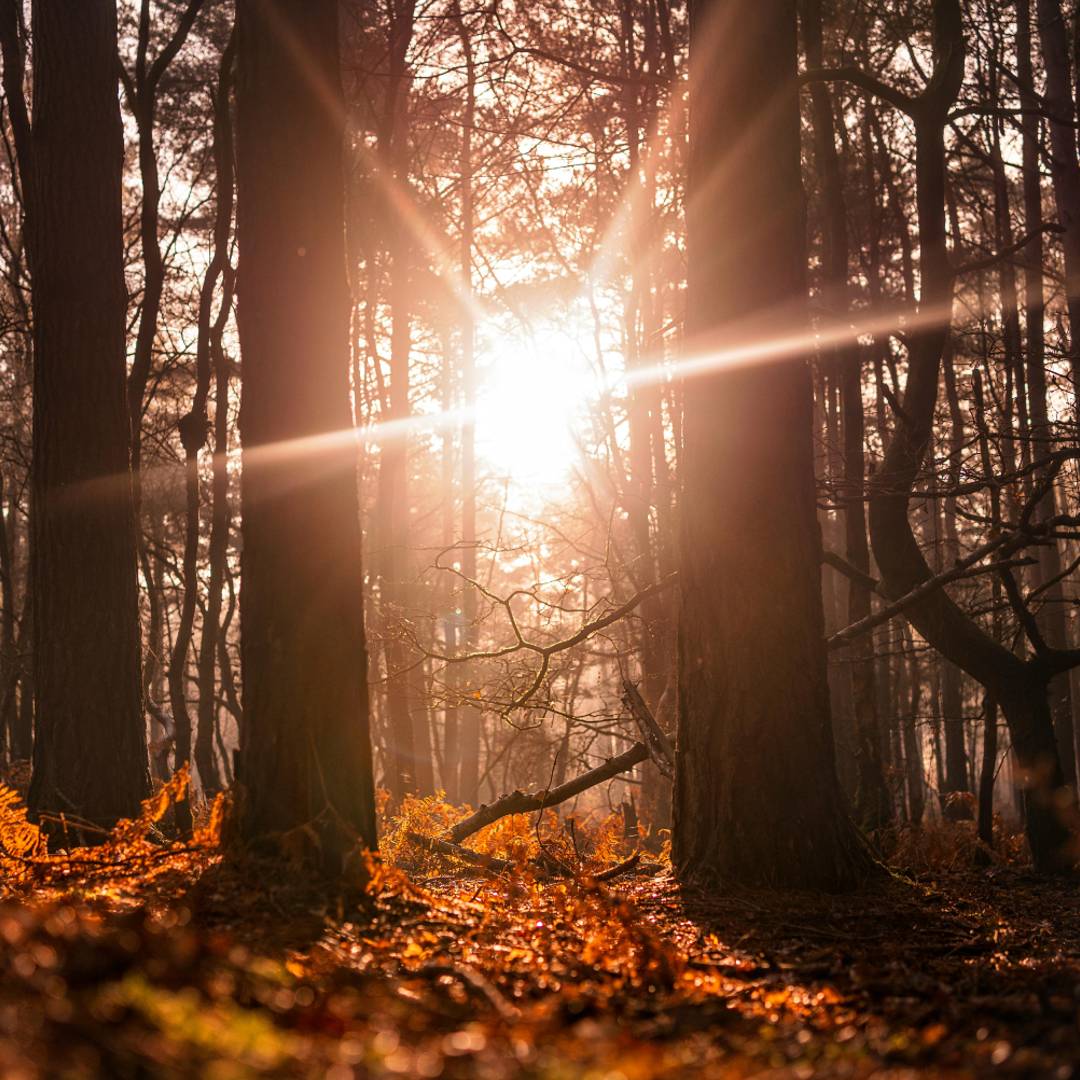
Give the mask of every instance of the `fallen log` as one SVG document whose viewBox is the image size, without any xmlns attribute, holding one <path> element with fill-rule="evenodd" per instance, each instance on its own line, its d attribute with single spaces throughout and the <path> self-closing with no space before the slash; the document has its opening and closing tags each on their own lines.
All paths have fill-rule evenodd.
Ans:
<svg viewBox="0 0 1080 1080">
<path fill-rule="evenodd" d="M 479 853 L 443 839 L 429 837 L 410 831 L 407 836 L 410 841 L 425 850 L 457 858 L 463 861 L 497 873 L 505 872 L 515 868 L 512 862 Z"/>
<path fill-rule="evenodd" d="M 640 850 L 625 860 L 591 876 L 593 881 L 600 882 L 604 882 L 609 881 L 632 869 L 636 868 L 640 861 L 641 855 Z"/>
<path fill-rule="evenodd" d="M 452 857 L 495 873 L 502 873 L 520 869 L 519 865 L 511 861 L 480 853 L 443 839 L 429 837 L 410 831 L 407 835 L 409 840 L 428 851 Z M 546 852 L 542 851 L 539 855 L 529 860 L 528 865 L 539 872 L 570 877 L 574 875 L 574 870 Z"/>
<path fill-rule="evenodd" d="M 429 837 L 410 831 L 407 836 L 410 841 L 425 850 L 455 858 L 494 873 L 502 873 L 518 868 L 512 862 L 479 853 L 442 839 Z M 586 877 L 596 882 L 607 882 L 635 868 L 640 861 L 641 853 L 636 852 L 627 859 L 594 874 L 577 874 L 572 868 L 544 854 L 530 861 L 534 868 L 543 872 L 565 877 Z"/>
<path fill-rule="evenodd" d="M 485 804 L 446 832 L 445 842 L 456 845 L 472 834 L 510 814 L 535 812 L 555 806 L 572 798 L 586 790 L 631 768 L 649 757 L 649 750 L 643 742 L 637 742 L 625 752 L 557 787 L 530 793 L 517 790 L 489 804 Z"/>
</svg>

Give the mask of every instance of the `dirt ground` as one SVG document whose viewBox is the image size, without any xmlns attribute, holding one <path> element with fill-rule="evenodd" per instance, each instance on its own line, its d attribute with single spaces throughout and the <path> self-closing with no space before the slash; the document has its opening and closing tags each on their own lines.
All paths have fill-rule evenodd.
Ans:
<svg viewBox="0 0 1080 1080">
<path fill-rule="evenodd" d="M 51 884 L 0 906 L 0 1070 L 5 1077 L 146 1076 L 525 1077 L 635 1080 L 659 1076 L 809 1078 L 1009 1075 L 1069 1078 L 1080 1071 L 1080 881 L 1039 879 L 1015 866 L 887 875 L 861 893 L 843 897 L 739 892 L 721 896 L 684 895 L 662 863 L 645 861 L 610 883 L 500 875 L 380 869 L 361 896 L 330 898 L 263 863 L 228 868 L 212 855 L 145 875 Z"/>
</svg>

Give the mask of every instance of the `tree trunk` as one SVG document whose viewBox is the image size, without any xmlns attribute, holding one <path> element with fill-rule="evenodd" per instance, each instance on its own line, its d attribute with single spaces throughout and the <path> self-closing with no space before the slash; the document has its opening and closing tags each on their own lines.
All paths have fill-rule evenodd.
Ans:
<svg viewBox="0 0 1080 1080">
<path fill-rule="evenodd" d="M 240 427 L 243 450 L 242 495 L 243 591 L 241 600 L 244 722 L 241 728 L 239 834 L 251 843 L 310 824 L 319 830 L 322 868 L 333 875 L 356 840 L 374 849 L 376 838 L 368 708 L 355 438 L 349 409 L 348 298 L 344 255 L 343 110 L 339 80 L 338 5 L 334 0 L 239 0 L 237 34 L 238 323 L 244 372 Z"/>
<path fill-rule="evenodd" d="M 680 589 L 678 739 L 674 803 L 673 861 L 683 881 L 838 889 L 854 885 L 863 870 L 863 858 L 837 783 L 828 699 L 812 453 L 811 377 L 803 357 L 772 358 L 739 366 L 713 366 L 693 376 L 685 394 Z M 691 7 L 691 160 L 688 193 L 687 347 L 696 359 L 737 344 L 806 333 L 805 273 L 794 0 L 765 5 L 752 0 L 698 0 Z M 737 169 L 728 158 L 732 147 L 740 148 Z"/>
<path fill-rule="evenodd" d="M 1037 21 L 1046 81 L 1044 105 L 1049 115 L 1050 168 L 1059 222 L 1064 230 L 1062 237 L 1065 272 L 1065 298 L 1069 316 L 1070 338 L 1069 356 L 1074 382 L 1080 375 L 1080 162 L 1078 158 L 1068 32 L 1059 0 L 1036 0 Z"/>
<path fill-rule="evenodd" d="M 1048 414 L 1044 320 L 1045 316 L 1043 267 L 1044 262 L 1042 190 L 1039 121 L 1036 115 L 1026 114 L 1021 116 L 1023 184 L 1026 232 L 1032 237 L 1025 249 L 1024 268 L 1025 327 L 1027 348 L 1027 375 L 1033 459 L 1045 458 L 1054 448 Z M 1065 595 L 1060 579 L 1062 564 L 1058 545 L 1055 540 L 1038 546 L 1038 564 L 1032 572 L 1032 588 L 1048 583 L 1036 616 L 1047 643 L 1057 648 L 1069 648 Z M 1076 785 L 1076 749 L 1064 746 L 1070 732 L 1074 742 L 1078 733 L 1074 725 L 1070 674 L 1064 672 L 1050 683 L 1051 708 L 1066 780 Z M 1021 105 L 1030 110 L 1038 106 L 1034 91 L 1029 0 L 1017 0 L 1017 68 L 1021 89 Z M 1055 497 L 1051 488 L 1034 516 L 1036 522 L 1055 514 Z M 1036 483 L 1042 482 L 1047 474 L 1045 468 L 1036 472 Z M 1066 763 L 1073 762 L 1071 775 Z"/>
<path fill-rule="evenodd" d="M 234 277 L 228 251 L 232 225 L 234 176 L 231 101 L 235 47 L 235 34 L 222 56 L 219 68 L 214 117 L 214 151 L 217 205 L 215 211 L 213 265 L 208 270 L 200 307 L 200 349 L 197 360 L 199 385 L 188 425 L 201 428 L 195 432 L 195 454 L 206 441 L 206 401 L 212 375 L 215 385 L 214 445 L 211 486 L 212 505 L 208 557 L 207 597 L 200 638 L 197 665 L 199 694 L 194 758 L 205 798 L 212 798 L 220 789 L 222 780 L 215 764 L 213 744 L 217 717 L 215 674 L 215 653 L 219 631 L 224 565 L 227 558 L 230 525 L 229 484 L 227 465 L 230 366 L 223 347 L 223 334 L 233 306 Z M 210 303 L 218 275 L 222 282 L 222 299 L 217 319 L 210 321 Z"/>
<path fill-rule="evenodd" d="M 29 804 L 34 814 L 64 812 L 105 827 L 136 813 L 150 786 L 141 695 L 135 533 L 125 395 L 126 286 L 124 281 L 122 194 L 123 142 L 117 86 L 115 4 L 108 0 L 38 0 L 33 7 L 34 71 L 33 182 L 27 215 L 34 302 L 34 405 L 32 483 L 33 660 L 36 701 L 36 734 Z"/>
<path fill-rule="evenodd" d="M 411 309 L 412 243 L 407 215 L 400 202 L 386 200 L 386 249 L 389 256 L 389 304 L 391 321 L 389 410 L 385 418 L 393 427 L 381 441 L 378 485 L 379 583 L 387 683 L 387 783 L 396 801 L 419 788 L 423 764 L 420 759 L 419 719 L 421 707 L 411 669 L 416 658 L 404 638 L 404 625 L 409 616 L 411 567 L 408 470 L 412 316 Z M 381 166 L 402 200 L 407 199 L 408 169 L 408 105 L 411 76 L 406 58 L 414 26 L 414 0 L 395 0 L 390 30 L 389 56 L 384 123 L 380 141 Z"/>
<path fill-rule="evenodd" d="M 473 307 L 473 255 L 475 224 L 473 181 L 473 141 L 476 107 L 476 66 L 474 53 L 460 7 L 456 6 L 459 33 L 466 62 L 466 104 L 462 130 L 461 165 L 462 178 L 461 273 L 466 302 L 463 307 L 461 331 L 461 357 L 462 403 L 465 417 L 461 432 L 462 549 L 461 562 L 462 574 L 466 579 L 476 580 L 477 490 L 474 411 L 477 393 L 476 358 L 476 329 Z M 460 712 L 457 791 L 460 801 L 475 805 L 479 802 L 480 755 L 482 714 L 475 705 L 467 704 Z M 476 589 L 466 584 L 462 596 L 462 610 L 458 645 L 465 654 L 476 651 L 478 642 Z M 470 668 L 466 667 L 457 676 L 464 683 L 466 700 L 471 686 Z"/>
<path fill-rule="evenodd" d="M 945 793 L 967 791 L 968 758 L 965 740 L 963 705 L 963 678 L 961 670 L 947 658 L 942 657 L 942 692 L 941 699 L 945 737 Z M 956 384 L 954 354 L 950 339 L 943 359 L 944 381 L 950 418 L 948 486 L 952 488 L 959 485 L 966 437 Z M 957 523 L 957 498 L 947 494 L 943 501 L 944 545 L 944 564 L 952 566 L 960 559 L 961 553 Z M 949 813 L 959 817 L 968 817 L 963 801 L 953 799 Z"/>
<path fill-rule="evenodd" d="M 0 750 L 10 760 L 14 758 L 15 735 L 17 711 L 16 691 L 19 667 L 16 640 L 14 557 L 13 533 L 17 508 L 14 485 L 5 483 L 5 477 L 0 472 L 0 602 L 2 606 L 0 617 Z"/>
</svg>

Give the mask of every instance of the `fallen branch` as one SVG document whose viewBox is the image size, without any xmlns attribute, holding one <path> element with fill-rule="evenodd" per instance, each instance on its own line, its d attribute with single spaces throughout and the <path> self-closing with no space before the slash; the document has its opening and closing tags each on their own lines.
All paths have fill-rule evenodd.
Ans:
<svg viewBox="0 0 1080 1080">
<path fill-rule="evenodd" d="M 533 793 L 528 793 L 517 790 L 489 804 L 485 804 L 468 817 L 459 822 L 447 832 L 445 841 L 437 841 L 455 847 L 470 835 L 510 814 L 541 811 L 566 801 L 586 790 L 632 768 L 649 757 L 649 750 L 643 742 L 637 742 L 625 752 L 557 787 Z"/>
<path fill-rule="evenodd" d="M 598 882 L 604 882 L 609 881 L 622 874 L 636 867 L 640 861 L 641 853 L 636 851 L 632 856 L 625 860 L 591 876 L 592 880 Z"/>
<path fill-rule="evenodd" d="M 520 1016 L 520 1010 L 509 1002 L 497 988 L 479 972 L 473 968 L 465 965 L 447 964 L 440 965 L 430 964 L 410 973 L 438 978 L 444 977 L 456 978 L 469 990 L 486 999 L 505 1023 L 514 1023 Z"/>
<path fill-rule="evenodd" d="M 514 864 L 509 861 L 478 853 L 446 840 L 429 837 L 410 831 L 407 836 L 410 841 L 427 851 L 453 857 L 495 873 L 502 873 L 514 869 Z"/>
</svg>

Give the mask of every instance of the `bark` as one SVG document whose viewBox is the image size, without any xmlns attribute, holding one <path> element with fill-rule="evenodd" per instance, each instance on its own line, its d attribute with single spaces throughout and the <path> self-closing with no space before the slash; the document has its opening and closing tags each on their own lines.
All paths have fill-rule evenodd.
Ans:
<svg viewBox="0 0 1080 1080">
<path fill-rule="evenodd" d="M 601 783 L 629 770 L 649 757 L 649 750 L 643 742 L 637 742 L 621 754 L 613 756 L 602 764 L 556 787 L 531 793 L 515 791 L 489 804 L 482 805 L 476 812 L 454 825 L 447 834 L 447 839 L 456 845 L 476 832 L 510 814 L 535 812 L 558 805 Z"/>
<path fill-rule="evenodd" d="M 239 763 L 238 833 L 249 842 L 265 841 L 307 824 L 319 830 L 324 873 L 340 874 L 344 856 L 356 841 L 376 847 L 368 704 L 355 443 L 349 402 L 348 289 L 345 275 L 343 150 L 344 118 L 339 74 L 338 5 L 332 0 L 239 0 L 237 32 L 238 323 L 244 374 L 241 409 L 243 582 L 241 606 L 244 707 Z"/>
<path fill-rule="evenodd" d="M 38 1 L 33 7 L 34 109 L 30 148 L 34 178 L 27 210 L 34 303 L 34 393 L 31 573 L 33 581 L 33 651 L 36 733 L 29 805 L 35 815 L 64 812 L 103 826 L 136 814 L 150 787 L 141 694 L 135 522 L 129 458 L 129 426 L 124 402 L 126 294 L 124 278 L 122 196 L 123 142 L 117 86 L 115 5 L 107 0 Z"/>
<path fill-rule="evenodd" d="M 808 366 L 799 358 L 720 368 L 694 377 L 685 394 L 679 640 L 679 691 L 672 858 L 681 880 L 711 885 L 735 883 L 836 889 L 852 886 L 863 872 L 863 855 L 846 812 L 836 776 L 827 686 L 812 450 L 812 398 Z M 794 1 L 762 5 L 753 0 L 697 0 L 691 14 L 691 160 L 688 191 L 687 348 L 697 357 L 744 342 L 805 332 L 805 267 L 796 72 L 796 13 Z M 728 154 L 739 146 L 739 168 L 732 168 Z"/>
</svg>

